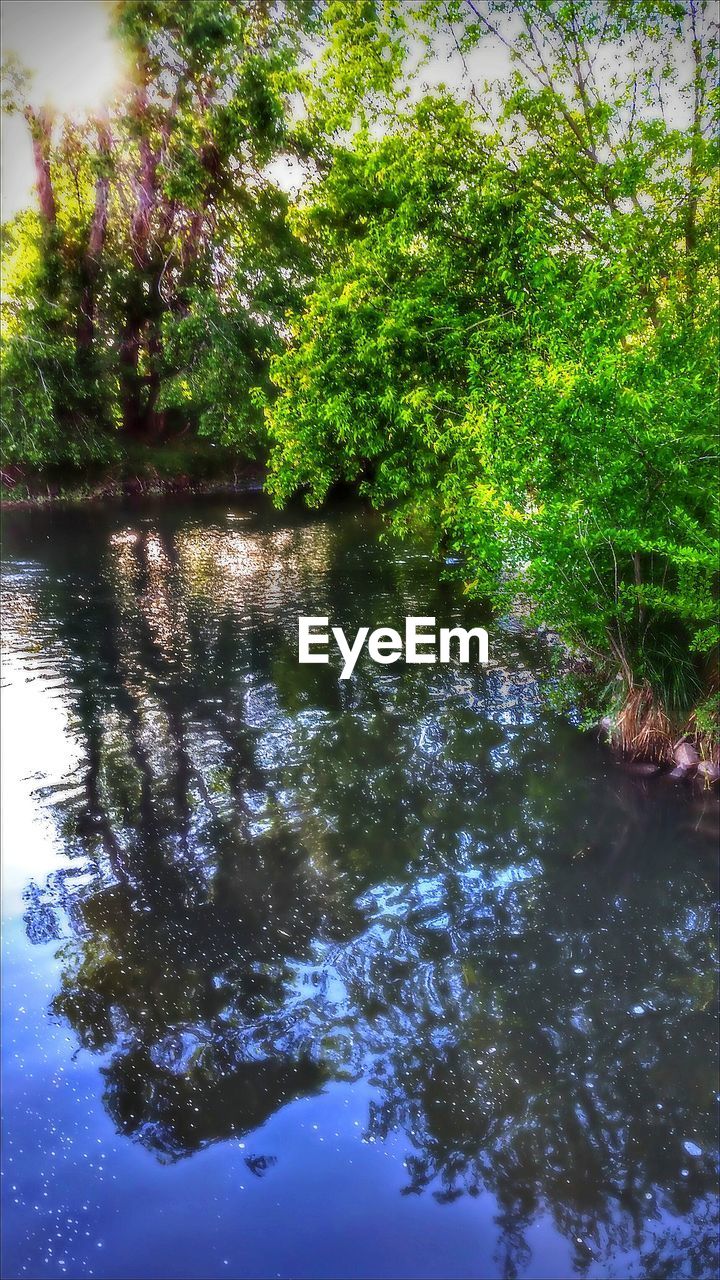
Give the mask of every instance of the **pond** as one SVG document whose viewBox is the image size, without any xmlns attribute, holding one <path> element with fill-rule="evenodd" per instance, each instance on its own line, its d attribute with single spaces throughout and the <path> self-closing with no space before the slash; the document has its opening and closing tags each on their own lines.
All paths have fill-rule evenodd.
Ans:
<svg viewBox="0 0 720 1280">
<path fill-rule="evenodd" d="M 4 1275 L 11 1277 L 711 1277 L 717 1265 L 716 797 L 671 782 L 630 777 L 599 742 L 544 706 L 537 687 L 547 651 L 510 622 L 491 624 L 489 667 L 377 665 L 363 655 L 349 680 L 339 681 L 339 666 L 297 664 L 297 615 L 328 615 L 350 635 L 360 626 L 401 625 L 406 614 L 434 615 L 442 625 L 486 623 L 422 548 L 380 542 L 376 518 L 353 504 L 340 504 L 317 516 L 274 513 L 259 494 L 232 500 L 172 500 L 46 511 L 8 511 L 5 517 L 4 828 Z"/>
</svg>

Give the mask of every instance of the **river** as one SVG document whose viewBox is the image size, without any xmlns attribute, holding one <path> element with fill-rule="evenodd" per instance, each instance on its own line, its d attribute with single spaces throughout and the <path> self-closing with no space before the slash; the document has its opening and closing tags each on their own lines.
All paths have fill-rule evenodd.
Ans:
<svg viewBox="0 0 720 1280">
<path fill-rule="evenodd" d="M 401 625 L 406 614 L 434 615 L 442 625 L 486 623 L 421 547 L 380 542 L 376 517 L 349 503 L 316 515 L 274 513 L 259 494 L 242 499 L 164 500 L 6 513 L 4 541 L 4 1275 L 8 1277 L 712 1277 L 717 1265 L 717 798 L 671 781 L 630 777 L 595 738 L 548 708 L 537 686 L 548 660 L 544 646 L 509 622 L 491 624 L 489 667 L 376 665 L 363 654 L 350 680 L 339 681 L 339 667 L 297 664 L 297 615 L 328 615 L 350 635 L 359 626 Z"/>
</svg>

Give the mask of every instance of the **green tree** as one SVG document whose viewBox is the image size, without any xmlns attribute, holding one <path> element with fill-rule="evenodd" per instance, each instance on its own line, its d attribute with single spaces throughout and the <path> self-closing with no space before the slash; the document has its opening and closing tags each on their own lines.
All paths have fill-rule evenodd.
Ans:
<svg viewBox="0 0 720 1280">
<path fill-rule="evenodd" d="M 269 356 L 284 343 L 284 315 L 309 285 L 312 262 L 288 228 L 286 195 L 279 177 L 284 160 L 306 168 L 328 167 L 337 141 L 358 118 L 375 117 L 398 91 L 397 71 L 403 56 L 400 20 L 387 25 L 381 0 L 284 0 L 275 6 L 264 0 L 114 0 L 112 27 L 128 72 L 124 88 L 102 116 L 77 121 L 33 105 L 28 76 L 11 60 L 5 71 L 4 109 L 24 113 L 32 137 L 38 205 L 5 228 L 6 285 L 3 329 L 5 458 L 19 463 L 84 462 L 112 455 L 123 439 L 155 444 L 173 429 L 195 429 L 247 453 L 262 439 Z"/>
<path fill-rule="evenodd" d="M 221 435 L 231 417 L 236 438 L 252 438 L 261 420 L 250 393 L 263 374 L 302 255 L 290 255 L 283 197 L 269 171 L 270 163 L 293 148 L 288 116 L 300 55 L 317 6 L 310 0 L 287 0 L 282 23 L 266 3 L 140 2 L 119 1 L 114 7 L 114 30 L 129 69 L 127 86 L 103 117 L 78 124 L 29 105 L 26 81 L 11 67 L 5 106 L 25 114 L 32 136 L 39 210 L 21 216 L 6 231 L 10 261 L 9 298 L 5 316 L 6 456 L 16 461 L 81 460 L 76 436 L 102 426 L 144 441 L 165 430 L 171 409 L 192 425 L 209 413 Z"/>
<path fill-rule="evenodd" d="M 468 84 L 473 110 L 427 99 L 379 142 L 361 134 L 298 214 L 299 231 L 318 246 L 324 268 L 273 374 L 282 394 L 270 413 L 274 449 L 272 489 L 280 500 L 297 484 L 317 503 L 337 479 L 360 481 L 378 504 L 391 503 L 397 523 L 428 520 L 461 557 L 464 580 L 503 609 L 516 602 L 619 679 L 612 699 L 626 746 L 662 755 L 680 729 L 713 733 L 717 658 L 718 511 L 716 497 L 717 233 L 716 55 L 709 6 L 477 5 L 425 5 L 422 16 L 438 30 L 449 25 L 466 68 L 484 40 L 507 44 L 514 68 L 485 127 L 490 94 Z"/>
</svg>

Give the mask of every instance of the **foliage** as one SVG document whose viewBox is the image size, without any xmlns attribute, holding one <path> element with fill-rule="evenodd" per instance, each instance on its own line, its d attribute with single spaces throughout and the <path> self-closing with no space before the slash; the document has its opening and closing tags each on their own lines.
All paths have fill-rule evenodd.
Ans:
<svg viewBox="0 0 720 1280">
<path fill-rule="evenodd" d="M 440 439 L 457 413 L 459 367 L 463 364 L 467 332 L 482 311 L 485 294 L 503 293 L 503 284 L 484 269 L 482 255 L 493 234 L 474 179 L 487 154 L 468 112 L 447 100 L 427 100 L 393 134 L 376 143 L 367 134 L 357 139 L 352 151 L 340 154 L 313 202 L 298 218 L 298 234 L 312 240 L 328 263 L 298 319 L 289 351 L 275 362 L 273 377 L 283 393 L 271 418 L 276 447 L 272 491 L 282 499 L 298 484 L 306 486 L 314 502 L 322 501 L 334 480 L 366 480 L 378 502 L 424 495 L 433 488 L 451 454 Z M 504 215 L 498 206 L 496 228 Z"/>
<path fill-rule="evenodd" d="M 189 414 L 195 419 L 199 434 L 250 453 L 265 440 L 263 408 L 270 391 L 267 373 L 270 356 L 283 348 L 282 319 L 290 306 L 300 304 L 302 284 L 309 280 L 311 267 L 306 250 L 288 228 L 287 197 L 272 187 L 255 194 L 246 212 L 245 225 L 237 224 L 223 245 L 226 265 L 222 281 L 189 290 L 182 312 L 168 311 L 163 318 L 163 346 L 166 372 L 159 400 L 159 409 L 186 423 Z"/>
<path fill-rule="evenodd" d="M 100 451 L 112 455 L 115 434 L 154 440 L 180 423 L 228 434 L 230 421 L 237 442 L 254 439 L 260 414 L 245 411 L 250 391 L 265 379 L 268 353 L 278 341 L 284 307 L 302 267 L 302 254 L 290 254 L 283 196 L 268 166 L 293 148 L 288 116 L 304 39 L 316 7 L 307 0 L 286 0 L 286 23 L 272 22 L 266 5 L 233 3 L 132 3 L 122 0 L 114 6 L 115 33 L 128 63 L 128 82 L 104 116 L 82 122 L 56 120 L 48 110 L 29 105 L 27 82 L 11 66 L 5 107 L 25 113 L 34 146 L 39 215 L 21 215 L 7 231 L 18 266 L 10 265 L 5 343 L 5 457 L 12 462 L 82 461 Z M 214 350 L 208 343 L 211 335 L 222 335 Z"/>
<path fill-rule="evenodd" d="M 71 333 L 68 312 L 57 299 L 56 277 L 41 251 L 39 221 L 35 214 L 27 211 L 3 232 L 3 262 L 2 353 L 3 357 L 2 406 L 3 455 L 7 462 L 21 461 L 35 467 L 67 461 L 77 466 L 112 456 L 112 442 L 102 433 L 98 410 L 102 393 L 96 379 L 83 378 L 78 368 L 76 344 Z"/>
<path fill-rule="evenodd" d="M 717 454 L 717 217 L 715 52 L 696 12 L 667 6 L 606 10 L 603 35 L 599 6 L 521 5 L 524 28 L 511 47 L 519 71 L 505 88 L 497 133 L 484 130 L 481 116 L 447 97 L 424 101 L 380 141 L 360 136 L 302 208 L 297 226 L 320 246 L 324 269 L 272 374 L 282 394 L 270 414 L 273 449 L 271 488 L 280 501 L 298 484 L 316 504 L 337 480 L 359 482 L 378 504 L 391 503 L 397 524 L 429 519 L 461 560 L 468 589 L 492 599 L 499 610 L 517 605 L 621 674 L 626 694 L 646 683 L 674 731 L 683 726 L 702 689 L 716 680 L 718 563 Z M 424 6 L 435 23 L 472 13 L 462 38 L 464 54 L 488 35 L 509 39 L 508 5 L 488 6 Z M 656 77 L 689 108 L 686 129 L 672 127 L 652 114 Z M 613 74 L 604 97 L 594 76 L 621 39 L 630 42 L 626 77 Z M 684 77 L 681 40 L 690 27 L 690 73 Z"/>
<path fill-rule="evenodd" d="M 29 76 L 9 57 L 5 71 L 4 108 L 25 115 L 32 139 L 39 215 L 21 215 L 7 231 L 22 267 L 9 269 L 3 351 L 5 364 L 4 455 L 8 463 L 79 463 L 115 453 L 117 434 L 153 442 L 190 427 L 251 452 L 262 441 L 269 355 L 283 342 L 285 312 L 308 282 L 309 259 L 288 231 L 287 196 L 280 181 L 283 162 L 316 167 L 329 163 L 336 136 L 392 95 L 403 53 L 385 28 L 383 4 L 288 0 L 271 7 L 263 0 L 224 0 L 210 7 L 204 0 L 115 0 L 112 26 L 127 68 L 126 84 L 104 114 L 83 120 L 57 118 L 49 108 L 33 105 Z"/>
</svg>

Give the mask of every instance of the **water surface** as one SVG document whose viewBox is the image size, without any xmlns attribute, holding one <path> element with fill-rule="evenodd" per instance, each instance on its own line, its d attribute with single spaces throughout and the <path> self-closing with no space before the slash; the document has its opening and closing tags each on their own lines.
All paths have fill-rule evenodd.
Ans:
<svg viewBox="0 0 720 1280">
<path fill-rule="evenodd" d="M 316 517 L 273 514 L 261 500 L 165 502 L 5 515 L 4 820 L 4 1275 L 11 1277 L 712 1277 L 717 1264 L 716 803 L 682 786 L 627 777 L 598 743 L 543 707 L 535 680 L 547 661 L 543 649 L 511 626 L 492 626 L 490 668 L 378 666 L 362 657 L 350 681 L 338 681 L 339 665 L 297 665 L 297 614 L 326 614 L 349 633 L 361 625 L 396 625 L 411 613 L 474 626 L 485 621 L 441 577 L 423 549 L 380 544 L 375 519 L 350 505 Z"/>
</svg>

